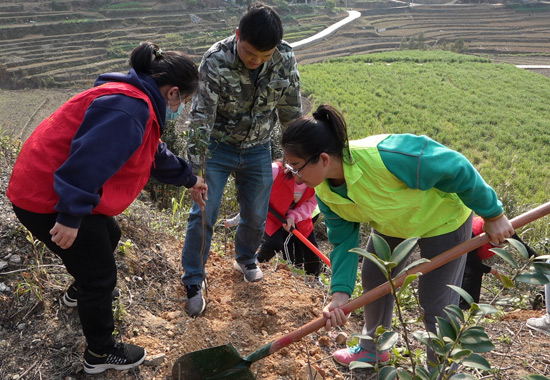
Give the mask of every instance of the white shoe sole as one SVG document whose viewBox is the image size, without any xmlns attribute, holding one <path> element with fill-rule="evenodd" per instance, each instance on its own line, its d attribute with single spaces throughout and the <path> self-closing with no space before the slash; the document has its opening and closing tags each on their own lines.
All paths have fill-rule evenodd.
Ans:
<svg viewBox="0 0 550 380">
<path fill-rule="evenodd" d="M 249 283 L 254 282 L 258 282 L 262 280 L 263 278 L 263 272 L 261 277 L 255 280 L 251 281 L 246 278 L 246 275 L 244 275 L 244 272 L 240 265 L 239 265 L 237 261 L 234 261 L 234 265 L 233 265 L 236 270 L 240 271 L 243 275 L 244 281 Z"/>
<path fill-rule="evenodd" d="M 127 370 L 138 366 L 143 363 L 146 357 L 146 350 L 144 350 L 144 356 L 139 360 L 137 362 L 125 365 L 108 364 L 104 364 L 90 365 L 84 361 L 84 371 L 88 374 L 97 374 L 102 373 L 108 369 L 114 369 L 120 371 Z"/>
</svg>

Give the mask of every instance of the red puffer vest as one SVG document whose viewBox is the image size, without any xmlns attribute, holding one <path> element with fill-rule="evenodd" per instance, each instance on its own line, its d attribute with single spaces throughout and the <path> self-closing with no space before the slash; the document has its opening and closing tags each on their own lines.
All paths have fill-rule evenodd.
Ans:
<svg viewBox="0 0 550 380">
<path fill-rule="evenodd" d="M 279 168 L 278 174 L 273 183 L 270 198 L 269 206 L 286 218 L 286 214 L 294 199 L 294 189 L 295 183 L 294 178 L 289 179 L 285 179 L 285 174 L 282 168 L 282 163 L 278 162 Z M 274 216 L 269 212 L 266 223 L 265 232 L 270 236 L 282 227 L 282 223 Z M 307 238 L 313 230 L 312 218 L 307 219 L 296 223 L 296 228 Z M 295 208 L 299 207 L 303 202 L 311 197 L 315 195 L 315 190 L 308 187 L 299 202 L 293 207 Z"/>
<path fill-rule="evenodd" d="M 110 82 L 85 91 L 77 95 L 64 104 L 49 117 L 41 122 L 25 143 L 14 166 L 7 193 L 8 197 L 13 204 L 25 210 L 37 213 L 54 213 L 59 198 L 54 189 L 54 173 L 68 157 L 73 138 L 81 124 L 88 107 L 97 97 L 114 94 L 120 94 L 144 100 L 148 104 L 150 116 L 146 126 L 142 144 L 118 172 L 105 182 L 101 190 L 101 199 L 99 204 L 93 209 L 93 213 L 111 216 L 118 215 L 130 205 L 148 181 L 160 137 L 160 127 L 151 102 L 147 95 L 132 85 L 121 82 Z"/>
</svg>

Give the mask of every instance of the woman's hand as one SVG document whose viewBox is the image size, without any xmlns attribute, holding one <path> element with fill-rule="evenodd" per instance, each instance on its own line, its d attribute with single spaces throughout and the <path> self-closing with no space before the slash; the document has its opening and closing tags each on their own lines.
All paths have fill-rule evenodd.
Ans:
<svg viewBox="0 0 550 380">
<path fill-rule="evenodd" d="M 74 228 L 68 227 L 56 222 L 53 228 L 49 232 L 52 236 L 51 241 L 53 242 L 63 249 L 67 249 L 71 247 L 75 240 L 78 232 L 78 228 Z"/>
<path fill-rule="evenodd" d="M 499 245 L 506 242 L 506 238 L 510 238 L 514 233 L 514 229 L 510 222 L 503 213 L 501 216 L 493 220 L 489 219 L 490 220 L 485 219 L 484 222 L 483 229 L 487 234 L 491 240 L 491 243 L 495 245 Z"/>
<path fill-rule="evenodd" d="M 323 310 L 323 315 L 327 320 L 325 326 L 325 331 L 330 331 L 331 328 L 343 325 L 348 321 L 348 317 L 340 307 L 346 303 L 347 303 L 350 297 L 348 294 L 341 292 L 335 292 L 332 296 L 332 300 Z"/>
<path fill-rule="evenodd" d="M 287 223 L 283 223 L 283 225 L 284 229 L 288 232 L 291 232 L 295 227 L 295 222 L 293 218 L 291 217 L 287 217 L 286 222 Z"/>
<path fill-rule="evenodd" d="M 200 206 L 201 210 L 204 210 L 204 206 L 206 205 L 208 187 L 203 177 L 197 175 L 197 180 L 196 184 L 192 187 L 190 189 L 191 196 L 194 201 Z"/>
</svg>

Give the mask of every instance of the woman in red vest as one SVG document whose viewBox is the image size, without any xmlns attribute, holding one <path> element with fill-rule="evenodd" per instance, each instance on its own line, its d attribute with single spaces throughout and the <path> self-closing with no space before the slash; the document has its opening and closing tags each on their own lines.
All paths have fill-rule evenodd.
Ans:
<svg viewBox="0 0 550 380">
<path fill-rule="evenodd" d="M 196 91 L 199 81 L 197 68 L 191 59 L 181 53 L 173 51 L 164 52 L 155 44 L 146 41 L 134 49 L 129 58 L 130 71 L 126 74 L 108 73 L 99 76 L 93 87 L 73 97 L 40 124 L 25 142 L 14 166 L 7 193 L 17 217 L 30 232 L 63 260 L 65 266 L 74 279 L 72 301 L 77 305 L 82 328 L 87 341 L 87 347 L 84 356 L 84 370 L 88 373 L 100 373 L 110 368 L 124 370 L 140 365 L 146 357 L 145 349 L 131 344 L 117 343 L 113 337 L 114 326 L 111 299 L 117 280 L 117 272 L 114 253 L 121 236 L 121 231 L 114 217 L 127 208 L 142 190 L 151 175 L 162 182 L 199 190 L 199 197 L 208 190 L 203 178 L 193 175 L 190 165 L 169 151 L 160 138 L 167 120 L 175 118 L 181 111 L 186 100 Z M 193 199 L 198 203 L 204 205 L 203 199 Z"/>
<path fill-rule="evenodd" d="M 287 260 L 297 266 L 303 267 L 307 274 L 318 276 L 320 272 L 321 264 L 320 258 L 294 236 L 292 236 L 285 250 L 285 242 L 291 230 L 295 228 L 305 236 L 313 245 L 317 246 L 313 228 L 312 215 L 317 205 L 314 189 L 304 184 L 297 185 L 293 176 L 288 174 L 282 167 L 282 162 L 277 161 L 272 164 L 273 176 L 274 180 L 270 196 L 269 207 L 285 218 L 288 222 L 284 225 L 277 217 L 270 212 L 267 218 L 263 241 L 258 254 L 258 262 L 267 262 L 279 251 L 288 252 Z"/>
</svg>

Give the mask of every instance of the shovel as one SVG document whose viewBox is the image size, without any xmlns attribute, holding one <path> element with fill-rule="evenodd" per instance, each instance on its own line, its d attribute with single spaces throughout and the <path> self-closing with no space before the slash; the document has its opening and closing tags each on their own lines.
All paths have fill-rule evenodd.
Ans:
<svg viewBox="0 0 550 380">
<path fill-rule="evenodd" d="M 299 231 L 295 228 L 291 228 L 291 232 L 314 253 L 328 266 L 330 267 L 330 260 L 314 245 Z M 279 214 L 276 210 L 269 206 L 269 212 L 274 216 L 281 222 L 286 225 L 287 221 L 281 214 Z"/>
<path fill-rule="evenodd" d="M 172 368 L 172 380 L 213 380 L 217 379 L 232 380 L 254 380 L 255 376 L 249 369 L 252 363 L 268 356 L 285 347 L 318 330 L 324 326 L 327 319 L 321 316 L 286 335 L 264 346 L 242 359 L 231 343 L 224 345 L 192 352 L 184 355 L 177 359 Z M 400 287 L 408 275 L 418 273 L 425 274 L 491 241 L 485 232 L 471 239 L 434 257 L 430 262 L 425 262 L 393 279 L 396 287 Z M 341 306 L 343 310 L 347 314 L 389 293 L 390 289 L 390 283 L 386 282 Z M 550 213 L 550 201 L 525 213 L 511 220 L 512 225 L 516 229 Z"/>
</svg>

